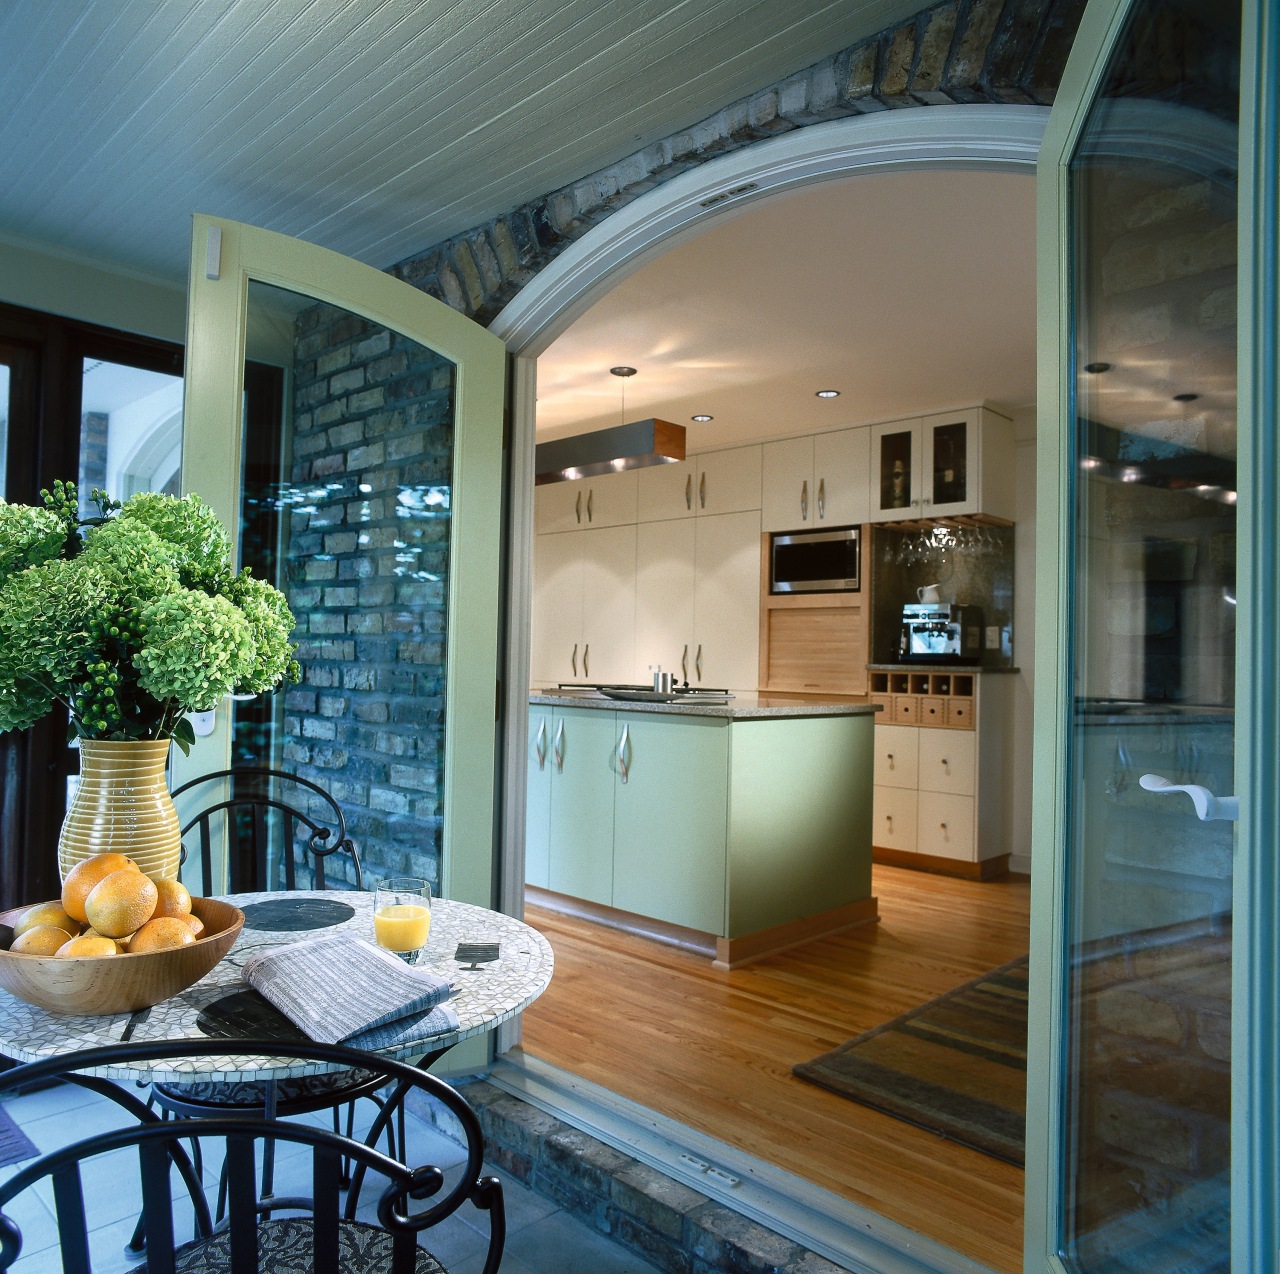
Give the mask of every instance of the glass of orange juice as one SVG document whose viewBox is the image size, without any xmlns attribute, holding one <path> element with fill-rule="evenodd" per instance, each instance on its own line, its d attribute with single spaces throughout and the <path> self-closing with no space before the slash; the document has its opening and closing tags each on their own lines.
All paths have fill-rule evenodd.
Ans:
<svg viewBox="0 0 1280 1274">
<path fill-rule="evenodd" d="M 421 878 L 398 877 L 379 881 L 376 886 L 374 910 L 374 932 L 377 945 L 394 952 L 411 965 L 416 963 L 428 941 L 431 917 L 431 893 L 429 883 Z"/>
</svg>

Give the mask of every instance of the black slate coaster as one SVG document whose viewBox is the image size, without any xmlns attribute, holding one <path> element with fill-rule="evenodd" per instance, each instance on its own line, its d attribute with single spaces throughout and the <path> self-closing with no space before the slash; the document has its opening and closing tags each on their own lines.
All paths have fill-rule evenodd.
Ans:
<svg viewBox="0 0 1280 1274">
<path fill-rule="evenodd" d="M 465 965 L 468 971 L 478 969 L 480 964 L 494 961 L 499 958 L 499 943 L 459 943 L 454 958 L 460 964 Z"/>
<path fill-rule="evenodd" d="M 309 898 L 292 898 L 286 895 L 278 899 L 249 904 L 243 910 L 245 916 L 244 929 L 277 932 L 299 932 L 330 927 L 340 924 L 354 916 L 356 910 L 348 904 L 333 899 Z"/>
</svg>

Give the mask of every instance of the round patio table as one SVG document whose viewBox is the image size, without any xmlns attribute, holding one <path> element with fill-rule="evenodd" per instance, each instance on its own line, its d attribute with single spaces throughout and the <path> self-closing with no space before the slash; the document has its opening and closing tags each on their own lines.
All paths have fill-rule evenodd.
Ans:
<svg viewBox="0 0 1280 1274">
<path fill-rule="evenodd" d="M 373 893 L 331 890 L 237 894 L 223 897 L 246 912 L 245 925 L 228 955 L 197 984 L 147 1010 L 108 1016 L 57 1015 L 0 991 L 0 1053 L 20 1061 L 32 1061 L 126 1041 L 202 1038 L 271 1038 L 278 1033 L 283 1045 L 302 1036 L 242 980 L 241 965 L 256 951 L 343 929 L 372 940 Z M 453 991 L 445 1006 L 452 1013 L 423 1014 L 407 1022 L 394 1046 L 374 1050 L 380 1055 L 398 1059 L 434 1059 L 458 1042 L 492 1029 L 530 1005 L 548 986 L 554 965 L 550 944 L 536 930 L 511 916 L 469 904 L 436 898 L 432 903 L 431 937 L 418 964 L 448 979 Z M 101 1068 L 94 1073 L 110 1078 L 179 1083 L 197 1080 L 228 1083 L 295 1078 L 332 1068 L 286 1056 L 233 1059 L 214 1056 L 153 1061 L 142 1067 Z M 469 958 L 459 947 L 497 944 L 497 959 Z"/>
</svg>

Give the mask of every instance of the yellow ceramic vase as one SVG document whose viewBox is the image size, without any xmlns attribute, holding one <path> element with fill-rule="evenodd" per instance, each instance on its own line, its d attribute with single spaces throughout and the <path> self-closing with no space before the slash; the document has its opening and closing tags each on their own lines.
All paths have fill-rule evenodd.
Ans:
<svg viewBox="0 0 1280 1274">
<path fill-rule="evenodd" d="M 131 857 L 142 871 L 153 879 L 177 877 L 180 852 L 180 829 L 178 817 L 164 778 L 171 741 L 112 741 L 80 739 L 81 774 L 77 790 L 63 824 L 58 847 L 59 870 L 63 879 L 77 862 L 102 852 L 117 852 Z"/>
</svg>

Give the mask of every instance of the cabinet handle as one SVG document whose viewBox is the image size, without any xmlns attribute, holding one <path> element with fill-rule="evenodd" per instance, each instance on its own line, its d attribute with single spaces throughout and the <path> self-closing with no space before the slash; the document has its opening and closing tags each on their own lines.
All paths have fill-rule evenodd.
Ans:
<svg viewBox="0 0 1280 1274">
<path fill-rule="evenodd" d="M 578 490 L 575 505 L 576 523 L 581 524 L 582 518 L 582 491 Z"/>
<path fill-rule="evenodd" d="M 817 493 L 817 507 L 818 519 L 821 520 L 825 518 L 825 478 L 819 479 Z"/>
<path fill-rule="evenodd" d="M 890 753 L 887 754 L 888 768 L 891 770 L 895 769 L 894 754 Z"/>
<path fill-rule="evenodd" d="M 685 494 L 687 511 L 692 509 L 692 490 L 693 484 L 692 473 L 688 473 L 686 480 L 686 489 Z"/>
<path fill-rule="evenodd" d="M 572 675 L 576 677 L 577 675 L 577 654 L 578 646 L 576 642 L 573 647 L 571 658 Z"/>
<path fill-rule="evenodd" d="M 539 724 L 539 728 L 536 738 L 535 749 L 540 770 L 544 768 L 546 757 L 546 722 L 544 718 Z"/>
<path fill-rule="evenodd" d="M 948 841 L 949 837 L 947 834 L 947 825 L 944 821 L 939 825 L 943 835 L 943 839 Z"/>
<path fill-rule="evenodd" d="M 807 520 L 808 512 L 808 488 L 807 479 L 802 482 L 802 487 L 800 503 L 800 508 L 802 521 Z"/>
<path fill-rule="evenodd" d="M 699 489 L 699 494 L 700 508 L 706 509 L 706 474 L 704 473 L 700 476 Z"/>
<path fill-rule="evenodd" d="M 618 757 L 619 771 L 622 783 L 627 783 L 629 774 L 628 750 L 629 740 L 629 723 L 624 725 L 618 749 Z"/>
<path fill-rule="evenodd" d="M 593 519 L 593 489 L 588 490 L 587 503 L 587 517 L 588 523 L 591 523 Z"/>
<path fill-rule="evenodd" d="M 683 647 L 681 659 L 682 677 L 683 681 L 687 684 L 688 678 L 688 661 L 689 647 L 687 643 Z"/>
<path fill-rule="evenodd" d="M 584 645 L 583 652 L 583 676 L 589 676 L 589 643 Z"/>
<path fill-rule="evenodd" d="M 946 774 L 950 775 L 949 763 L 949 759 L 943 758 L 940 762 Z"/>
<path fill-rule="evenodd" d="M 562 773 L 564 758 L 564 721 L 562 718 L 558 723 L 553 748 L 557 771 Z"/>
<path fill-rule="evenodd" d="M 701 681 L 702 677 L 702 647 L 700 643 L 697 648 L 695 659 L 695 668 L 697 681 Z"/>
<path fill-rule="evenodd" d="M 886 815 L 886 821 L 888 826 L 888 830 L 890 834 L 892 834 L 893 828 L 893 817 L 890 815 Z"/>
</svg>

